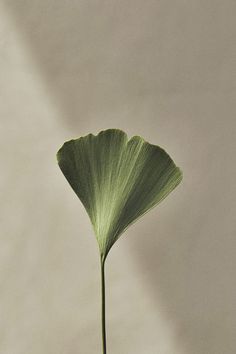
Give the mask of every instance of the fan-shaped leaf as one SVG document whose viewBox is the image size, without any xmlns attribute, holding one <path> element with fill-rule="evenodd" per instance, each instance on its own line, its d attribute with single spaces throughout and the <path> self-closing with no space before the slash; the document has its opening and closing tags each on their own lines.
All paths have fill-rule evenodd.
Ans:
<svg viewBox="0 0 236 354">
<path fill-rule="evenodd" d="M 182 178 L 182 173 L 167 153 L 161 147 L 150 144 L 140 137 L 136 135 L 129 140 L 123 131 L 116 129 L 108 129 L 95 136 L 91 134 L 65 143 L 57 153 L 58 163 L 64 175 L 83 204 L 91 220 L 100 249 L 101 256 L 105 259 L 111 247 L 128 226 L 166 197 L 180 182 Z"/>
</svg>

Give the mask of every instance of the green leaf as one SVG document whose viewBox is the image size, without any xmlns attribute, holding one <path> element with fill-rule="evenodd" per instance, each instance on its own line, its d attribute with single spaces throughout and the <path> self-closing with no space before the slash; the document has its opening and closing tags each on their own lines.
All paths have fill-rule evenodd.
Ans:
<svg viewBox="0 0 236 354">
<path fill-rule="evenodd" d="M 126 133 L 117 129 L 108 129 L 95 136 L 92 134 L 65 142 L 57 154 L 58 163 L 64 175 L 83 204 L 90 218 L 99 246 L 101 256 L 104 260 L 112 246 L 125 230 L 140 217 L 166 197 L 180 182 L 182 178 L 182 173 L 167 153 L 158 146 L 150 144 L 138 136 L 133 136 L 129 141 Z"/>
</svg>

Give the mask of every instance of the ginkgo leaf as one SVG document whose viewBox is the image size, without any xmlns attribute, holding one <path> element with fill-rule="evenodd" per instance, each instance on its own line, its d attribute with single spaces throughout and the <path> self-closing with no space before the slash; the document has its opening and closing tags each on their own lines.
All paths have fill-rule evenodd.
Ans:
<svg viewBox="0 0 236 354">
<path fill-rule="evenodd" d="M 101 256 L 104 260 L 112 246 L 125 230 L 140 217 L 166 197 L 180 182 L 182 178 L 181 170 L 175 164 L 169 155 L 160 147 L 149 143 L 139 136 L 133 136 L 129 141 L 125 132 L 117 129 L 109 129 L 101 132 L 97 135 L 89 134 L 83 137 L 65 142 L 57 154 L 58 163 L 67 180 L 83 204 L 90 218 L 99 246 Z"/>
</svg>

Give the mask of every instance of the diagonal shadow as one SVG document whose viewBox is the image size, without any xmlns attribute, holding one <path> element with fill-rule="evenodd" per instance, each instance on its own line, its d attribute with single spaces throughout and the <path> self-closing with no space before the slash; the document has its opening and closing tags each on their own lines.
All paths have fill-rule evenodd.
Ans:
<svg viewBox="0 0 236 354">
<path fill-rule="evenodd" d="M 145 90 L 145 80 L 139 75 L 137 84 L 137 72 L 142 63 L 136 63 L 137 68 L 133 65 L 136 55 L 140 50 L 139 45 L 136 50 L 129 47 L 133 40 L 132 35 L 133 29 L 127 24 L 116 31 L 122 23 L 123 11 L 118 11 L 115 4 L 101 6 L 100 0 L 92 2 L 83 0 L 67 2 L 62 0 L 42 2 L 25 0 L 24 1 L 4 0 L 2 1 L 13 17 L 21 34 L 29 45 L 33 59 L 37 64 L 56 106 L 63 112 L 64 122 L 69 129 L 78 131 L 81 125 L 89 128 L 90 123 L 96 124 L 100 119 L 99 130 L 101 126 L 103 120 L 110 121 L 110 112 L 114 112 L 121 106 L 129 106 L 132 99 L 132 94 L 139 95 L 141 90 Z M 127 16 L 131 16 L 132 4 L 127 7 Z M 131 39 L 127 34 L 127 30 L 131 30 Z M 116 126 L 120 125 L 118 120 Z"/>
</svg>

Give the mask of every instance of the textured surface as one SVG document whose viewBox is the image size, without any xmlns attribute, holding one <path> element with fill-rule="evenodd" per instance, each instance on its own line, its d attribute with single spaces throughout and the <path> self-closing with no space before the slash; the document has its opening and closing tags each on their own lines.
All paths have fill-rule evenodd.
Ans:
<svg viewBox="0 0 236 354">
<path fill-rule="evenodd" d="M 101 256 L 105 259 L 113 244 L 127 228 L 131 224 L 166 197 L 180 182 L 182 178 L 182 173 L 167 153 L 161 147 L 150 144 L 137 135 L 128 140 L 126 133 L 117 129 L 110 129 L 100 132 L 96 137 L 92 134 L 65 143 L 57 154 L 59 166 L 73 189 L 80 199 L 85 207 L 91 220 L 99 246 Z"/>
<path fill-rule="evenodd" d="M 100 335 L 100 284 L 99 257 L 90 220 L 77 197 L 67 184 L 56 162 L 55 153 L 64 141 L 111 127 L 117 127 L 127 132 L 128 136 L 139 135 L 149 142 L 161 145 L 184 171 L 184 180 L 169 197 L 128 229 L 113 247 L 107 260 L 108 306 L 108 349 L 112 348 L 112 354 L 233 354 L 236 347 L 236 285 L 235 281 L 236 253 L 236 166 L 235 162 L 236 140 L 236 62 L 236 0 L 129 0 L 92 1 L 88 0 L 2 0 L 0 4 L 0 136 L 1 186 L 0 241 L 0 354 L 92 354 L 101 348 Z"/>
</svg>

